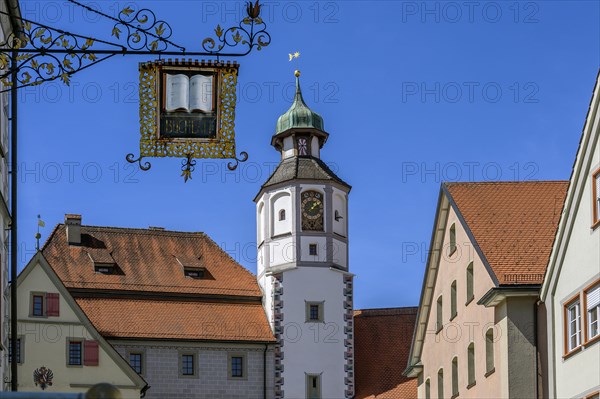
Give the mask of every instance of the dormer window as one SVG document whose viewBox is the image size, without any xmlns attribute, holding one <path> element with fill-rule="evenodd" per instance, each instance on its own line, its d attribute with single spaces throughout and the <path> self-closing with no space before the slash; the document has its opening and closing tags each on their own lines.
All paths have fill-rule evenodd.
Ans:
<svg viewBox="0 0 600 399">
<path fill-rule="evenodd" d="M 115 268 L 114 264 L 95 264 L 95 272 L 101 274 L 109 275 L 114 274 Z"/>
<path fill-rule="evenodd" d="M 205 275 L 204 270 L 205 269 L 189 268 L 184 268 L 184 273 L 185 277 L 188 277 L 194 279 L 203 279 Z"/>
<path fill-rule="evenodd" d="M 110 275 L 115 274 L 119 272 L 116 262 L 111 253 L 108 249 L 104 248 L 88 248 L 86 250 L 90 259 L 93 262 L 94 272 L 98 274 Z"/>
</svg>

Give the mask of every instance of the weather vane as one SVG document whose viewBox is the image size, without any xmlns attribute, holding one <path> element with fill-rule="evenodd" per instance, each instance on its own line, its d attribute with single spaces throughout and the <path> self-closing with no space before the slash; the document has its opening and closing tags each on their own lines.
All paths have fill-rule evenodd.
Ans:
<svg viewBox="0 0 600 399">
<path fill-rule="evenodd" d="M 36 250 L 39 250 L 40 248 L 40 240 L 41 236 L 40 231 L 40 227 L 45 227 L 45 222 L 41 219 L 41 215 L 38 214 L 37 217 L 38 221 L 37 222 L 37 233 L 35 234 L 36 242 Z"/>
</svg>

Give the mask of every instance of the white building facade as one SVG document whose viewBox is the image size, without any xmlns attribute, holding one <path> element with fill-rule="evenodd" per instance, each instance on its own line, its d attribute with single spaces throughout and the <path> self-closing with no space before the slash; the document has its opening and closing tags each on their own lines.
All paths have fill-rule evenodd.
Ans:
<svg viewBox="0 0 600 399">
<path fill-rule="evenodd" d="M 600 207 L 600 93 L 599 80 L 596 84 L 571 177 L 570 184 L 540 297 L 545 318 L 540 325 L 542 336 L 546 340 L 548 357 L 545 361 L 545 373 L 547 377 L 544 382 L 545 397 L 568 398 L 600 398 Z"/>
<path fill-rule="evenodd" d="M 353 277 L 348 270 L 348 194 L 351 187 L 335 175 L 320 158 L 320 150 L 329 135 L 324 131 L 322 118 L 305 106 L 298 82 L 296 96 L 290 109 L 279 118 L 272 144 L 281 154 L 281 163 L 261 189 L 255 200 L 257 207 L 257 231 L 258 253 L 257 278 L 263 293 L 265 310 L 277 341 L 275 353 L 275 394 L 277 398 L 351 398 L 354 394 L 353 327 Z"/>
</svg>

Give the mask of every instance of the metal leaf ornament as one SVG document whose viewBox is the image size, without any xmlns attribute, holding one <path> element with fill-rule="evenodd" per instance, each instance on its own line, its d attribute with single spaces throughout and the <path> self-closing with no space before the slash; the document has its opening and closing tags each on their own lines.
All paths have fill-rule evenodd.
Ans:
<svg viewBox="0 0 600 399">
<path fill-rule="evenodd" d="M 257 19 L 260 13 L 260 5 L 258 0 L 257 0 L 253 6 L 252 2 L 248 2 L 247 5 L 247 12 L 248 16 L 252 19 Z"/>
</svg>

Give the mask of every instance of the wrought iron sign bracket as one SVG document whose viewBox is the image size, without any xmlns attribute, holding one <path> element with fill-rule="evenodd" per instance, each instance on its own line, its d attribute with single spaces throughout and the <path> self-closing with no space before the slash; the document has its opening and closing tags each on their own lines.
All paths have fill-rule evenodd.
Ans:
<svg viewBox="0 0 600 399">
<path fill-rule="evenodd" d="M 203 39 L 200 51 L 190 51 L 172 41 L 173 30 L 167 22 L 158 18 L 154 12 L 148 9 L 135 10 L 127 6 L 114 17 L 74 0 L 65 0 L 114 23 L 109 41 L 81 34 L 66 31 L 24 18 L 20 18 L 21 25 L 0 46 L 0 81 L 4 84 L 0 93 L 30 86 L 37 86 L 49 81 L 60 80 L 68 86 L 73 75 L 115 56 L 134 56 L 155 55 L 162 61 L 166 57 L 209 57 L 215 59 L 213 66 L 219 70 L 226 69 L 229 64 L 221 61 L 222 57 L 244 57 L 254 49 L 260 50 L 270 44 L 271 38 L 260 15 L 261 6 L 258 1 L 246 4 L 246 15 L 237 25 L 223 29 L 219 24 L 214 30 L 214 36 Z M 232 114 L 228 118 L 227 132 L 219 131 L 213 142 L 223 136 L 227 138 L 227 149 L 207 157 L 231 159 L 228 168 L 234 171 L 240 163 L 248 159 L 247 152 L 241 152 L 239 157 L 235 154 Z M 190 178 L 195 164 L 194 158 L 205 158 L 205 154 L 199 151 L 177 152 L 171 153 L 167 150 L 160 155 L 185 157 L 183 175 L 185 182 Z M 152 164 L 142 159 L 155 154 L 141 153 L 137 159 L 132 153 L 125 156 L 128 162 L 138 164 L 141 170 L 149 170 Z M 235 91 L 227 106 L 235 109 Z M 193 137 L 183 143 L 193 144 Z M 8 12 L 0 11 L 1 15 L 11 16 Z M 237 65 L 234 79 L 237 80 Z M 164 146 L 169 140 L 162 140 Z M 140 81 L 140 96 L 142 90 Z"/>
</svg>

